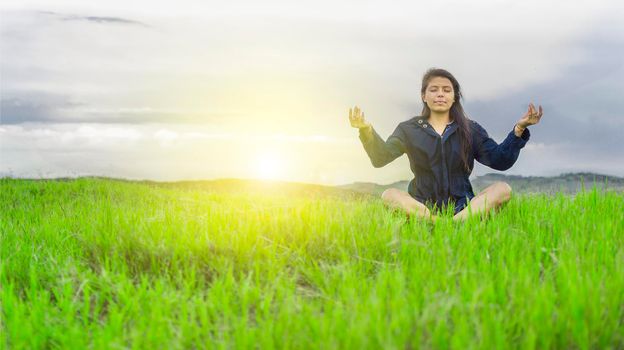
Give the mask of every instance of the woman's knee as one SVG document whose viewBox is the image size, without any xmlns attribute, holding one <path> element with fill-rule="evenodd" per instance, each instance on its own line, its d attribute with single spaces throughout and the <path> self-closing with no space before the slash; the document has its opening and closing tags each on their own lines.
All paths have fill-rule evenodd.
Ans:
<svg viewBox="0 0 624 350">
<path fill-rule="evenodd" d="M 508 183 L 504 182 L 497 182 L 493 184 L 494 189 L 496 192 L 499 199 L 500 203 L 504 203 L 509 201 L 511 199 L 512 193 L 512 189 L 510 185 Z"/>
<path fill-rule="evenodd" d="M 382 192 L 381 197 L 384 202 L 396 202 L 400 194 L 400 190 L 393 188 L 388 188 Z"/>
</svg>

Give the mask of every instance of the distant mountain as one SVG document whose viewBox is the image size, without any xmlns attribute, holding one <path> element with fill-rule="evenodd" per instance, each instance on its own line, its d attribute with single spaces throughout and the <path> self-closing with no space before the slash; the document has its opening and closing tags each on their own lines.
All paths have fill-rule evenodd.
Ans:
<svg viewBox="0 0 624 350">
<path fill-rule="evenodd" d="M 510 176 L 499 174 L 488 174 L 478 177 L 471 181 L 475 190 L 480 190 L 497 181 L 504 181 L 509 183 L 516 192 L 527 193 L 549 193 L 562 192 L 568 194 L 573 194 L 583 190 L 591 190 L 594 185 L 599 189 L 607 189 L 622 192 L 624 192 L 624 178 L 620 177 L 591 173 L 566 173 L 553 177 L 545 177 L 531 176 L 527 177 L 519 176 Z"/>
<path fill-rule="evenodd" d="M 624 178 L 620 177 L 590 173 L 567 173 L 552 177 L 506 175 L 502 174 L 489 173 L 475 178 L 471 182 L 473 186 L 473 190 L 477 193 L 493 183 L 499 181 L 507 182 L 513 189 L 516 193 L 551 193 L 562 192 L 568 194 L 573 194 L 578 192 L 585 188 L 586 190 L 591 189 L 594 184 L 600 189 L 606 189 L 624 192 Z M 409 180 L 404 180 L 385 185 L 380 185 L 375 183 L 361 182 L 338 186 L 336 187 L 363 193 L 368 193 L 376 195 L 380 195 L 385 189 L 392 188 L 396 188 L 407 191 Z"/>
<path fill-rule="evenodd" d="M 405 180 L 385 185 L 380 185 L 375 183 L 365 182 L 357 182 L 350 184 L 336 186 L 336 187 L 353 191 L 358 192 L 379 195 L 384 191 L 389 188 L 395 188 L 407 191 L 409 181 Z"/>
<path fill-rule="evenodd" d="M 121 182 L 131 184 L 136 184 L 159 188 L 194 191 L 202 191 L 223 194 L 230 194 L 241 195 L 252 194 L 300 197 L 328 197 L 359 199 L 369 198 L 373 195 L 368 192 L 357 191 L 324 185 L 273 180 L 244 179 L 230 178 L 207 180 L 156 181 L 152 180 L 139 180 L 98 176 L 65 177 L 41 179 L 33 178 L 15 178 L 7 176 L 0 178 L 0 180 L 15 181 L 56 182 L 68 182 L 84 180 L 89 180 L 109 182 Z"/>
<path fill-rule="evenodd" d="M 371 192 L 359 191 L 355 191 L 345 188 L 340 188 L 333 186 L 272 180 L 241 179 L 231 178 L 226 179 L 206 180 L 195 180 L 168 182 L 152 181 L 130 181 L 134 182 L 146 184 L 153 186 L 178 189 L 207 191 L 211 192 L 220 193 L 260 194 L 315 197 L 316 196 L 333 196 L 345 198 L 362 198 L 371 196 Z"/>
</svg>

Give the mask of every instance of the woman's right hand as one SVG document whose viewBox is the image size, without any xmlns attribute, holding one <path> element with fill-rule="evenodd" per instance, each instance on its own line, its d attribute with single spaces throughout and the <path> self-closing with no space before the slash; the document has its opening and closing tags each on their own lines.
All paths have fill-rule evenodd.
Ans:
<svg viewBox="0 0 624 350">
<path fill-rule="evenodd" d="M 360 129 L 364 129 L 371 128 L 371 124 L 366 121 L 363 113 L 358 106 L 354 106 L 354 108 L 350 108 L 349 111 L 349 119 L 352 127 Z"/>
</svg>

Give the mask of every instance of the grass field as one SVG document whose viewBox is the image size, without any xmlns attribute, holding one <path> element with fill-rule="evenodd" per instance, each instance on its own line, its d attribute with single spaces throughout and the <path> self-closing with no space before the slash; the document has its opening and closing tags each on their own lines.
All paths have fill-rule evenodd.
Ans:
<svg viewBox="0 0 624 350">
<path fill-rule="evenodd" d="M 393 348 L 507 348 L 624 349 L 624 193 L 589 190 L 574 196 L 514 196 L 501 213 L 484 222 L 475 217 L 460 225 L 448 217 L 434 225 L 411 220 L 385 210 L 378 198 L 309 190 L 283 190 L 268 186 L 266 191 L 216 191 L 210 187 L 165 185 L 88 178 L 66 181 L 0 180 L 0 348 L 84 348 L 107 349 L 132 348 L 305 348 L 328 349 Z"/>
</svg>

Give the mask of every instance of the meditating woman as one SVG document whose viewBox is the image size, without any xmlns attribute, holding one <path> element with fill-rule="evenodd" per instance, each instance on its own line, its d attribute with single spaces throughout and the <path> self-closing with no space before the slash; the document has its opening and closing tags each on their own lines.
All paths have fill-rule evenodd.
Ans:
<svg viewBox="0 0 624 350">
<path fill-rule="evenodd" d="M 421 95 L 424 106 L 421 114 L 399 124 L 386 142 L 380 137 L 357 106 L 349 110 L 349 118 L 352 126 L 359 129 L 359 137 L 374 167 L 382 167 L 403 154 L 407 154 L 414 177 L 409 184 L 407 192 L 392 188 L 382 192 L 382 200 L 389 208 L 402 210 L 408 214 L 435 221 L 438 214 L 449 206 L 454 207 L 454 220 L 464 220 L 471 214 L 487 214 L 493 209 L 497 209 L 510 200 L 513 191 L 506 182 L 497 182 L 489 186 L 475 196 L 469 179 L 475 160 L 496 170 L 507 170 L 514 164 L 530 136 L 528 126 L 538 124 L 543 114 L 542 107 L 537 108 L 530 102 L 527 112 L 517 121 L 504 141 L 500 144 L 496 143 L 480 125 L 467 117 L 460 102 L 462 95 L 458 81 L 446 70 L 432 68 L 422 78 Z"/>
</svg>

